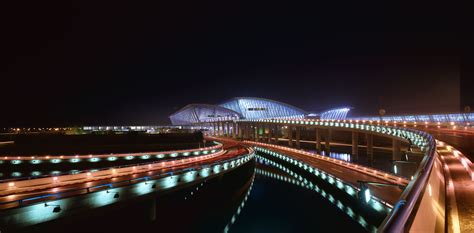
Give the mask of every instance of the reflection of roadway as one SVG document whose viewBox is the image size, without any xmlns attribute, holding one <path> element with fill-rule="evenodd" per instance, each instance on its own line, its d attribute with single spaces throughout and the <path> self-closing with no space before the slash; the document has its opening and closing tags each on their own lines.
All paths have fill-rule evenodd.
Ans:
<svg viewBox="0 0 474 233">
<path fill-rule="evenodd" d="M 286 182 L 290 184 L 298 186 L 310 190 L 319 194 L 323 198 L 327 199 L 331 204 L 335 205 L 343 212 L 356 221 L 363 227 L 370 232 L 376 232 L 376 227 L 368 223 L 363 216 L 360 215 L 355 211 L 348 205 L 344 205 L 340 200 L 334 201 L 336 200 L 332 198 L 328 198 L 332 195 L 322 195 L 321 193 L 326 191 L 319 189 L 315 189 L 313 184 L 309 181 L 299 175 L 295 175 L 295 178 L 291 177 L 290 178 L 274 173 L 264 170 L 266 169 L 261 169 L 257 168 L 256 171 L 257 174 L 263 176 L 279 181 Z"/>
<path fill-rule="evenodd" d="M 171 166 L 151 171 L 137 173 L 98 180 L 91 181 L 67 185 L 58 186 L 53 188 L 47 188 L 34 191 L 25 191 L 21 193 L 10 195 L 5 195 L 0 197 L 0 203 L 8 202 L 12 202 L 14 203 L 1 205 L 0 209 L 9 208 L 18 206 L 18 202 L 13 202 L 27 198 L 39 196 L 47 194 L 52 194 L 61 192 L 72 191 L 72 192 L 64 194 L 68 196 L 60 196 L 62 198 L 86 193 L 86 188 L 112 183 L 134 179 L 159 174 L 176 171 L 186 168 L 192 168 L 232 158 L 249 152 L 245 148 L 234 143 L 225 146 L 227 150 L 225 154 L 212 158 L 190 163 Z M 82 190 L 77 193 L 71 190 Z"/>
<path fill-rule="evenodd" d="M 288 155 L 294 158 L 302 161 L 312 166 L 325 172 L 333 175 L 357 187 L 359 186 L 358 181 L 366 181 L 380 183 L 387 183 L 386 180 L 364 174 L 355 170 L 345 168 L 345 167 L 329 162 L 315 159 L 303 154 L 281 150 L 274 148 L 262 146 L 259 146 L 279 153 Z M 377 197 L 383 200 L 393 206 L 399 199 L 401 194 L 403 190 L 395 186 L 384 186 L 386 187 L 375 186 L 371 185 L 370 188 L 371 192 Z M 226 139 L 216 139 L 226 143 L 234 140 Z"/>
</svg>

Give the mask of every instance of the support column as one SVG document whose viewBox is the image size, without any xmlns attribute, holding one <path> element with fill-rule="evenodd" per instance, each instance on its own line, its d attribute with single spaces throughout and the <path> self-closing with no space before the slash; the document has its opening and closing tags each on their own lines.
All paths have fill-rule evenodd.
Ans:
<svg viewBox="0 0 474 233">
<path fill-rule="evenodd" d="M 296 146 L 299 150 L 300 146 L 300 142 L 301 132 L 301 127 L 297 127 L 295 128 L 296 130 Z"/>
<path fill-rule="evenodd" d="M 352 132 L 352 156 L 354 156 L 354 159 L 357 160 L 358 160 L 358 142 L 359 137 L 358 132 Z"/>
<path fill-rule="evenodd" d="M 222 134 L 223 136 L 227 136 L 227 122 L 222 122 Z"/>
<path fill-rule="evenodd" d="M 373 166 L 373 135 L 369 134 L 367 134 L 367 155 L 369 163 L 369 165 Z"/>
<path fill-rule="evenodd" d="M 241 139 L 242 139 L 242 132 L 243 134 L 242 129 L 242 124 L 241 123 L 239 124 L 236 123 L 236 125 L 237 129 L 236 127 L 238 134 L 238 138 Z"/>
<path fill-rule="evenodd" d="M 254 141 L 258 141 L 257 142 L 259 141 L 259 137 L 258 132 L 259 128 L 258 124 L 256 124 L 253 129 L 254 131 Z"/>
<path fill-rule="evenodd" d="M 252 129 L 253 129 L 251 124 L 247 124 L 246 127 L 246 132 L 248 141 L 249 140 L 253 140 L 253 139 L 254 133 L 253 135 Z"/>
<path fill-rule="evenodd" d="M 229 135 L 229 122 L 225 122 L 224 125 L 225 126 L 224 129 L 224 134 L 227 138 Z"/>
<path fill-rule="evenodd" d="M 292 147 L 293 145 L 293 133 L 292 126 L 288 126 L 288 143 L 289 147 Z"/>
<path fill-rule="evenodd" d="M 315 129 L 316 135 L 316 149 L 317 153 L 321 153 L 321 130 L 317 128 Z"/>
<path fill-rule="evenodd" d="M 267 129 L 268 127 L 268 134 L 267 139 L 268 143 L 272 143 L 272 136 L 273 138 L 272 133 L 272 126 L 270 125 L 268 125 Z"/>
<path fill-rule="evenodd" d="M 274 131 L 275 129 L 274 135 L 275 139 L 273 140 L 275 140 L 275 144 L 278 144 L 279 140 L 277 139 L 279 139 L 279 135 L 280 127 L 277 125 L 275 125 Z"/>
<path fill-rule="evenodd" d="M 227 122 L 223 122 L 222 125 L 223 127 L 222 128 L 223 136 L 227 136 L 227 131 L 228 123 Z"/>
<path fill-rule="evenodd" d="M 393 139 L 392 142 L 392 160 L 395 161 L 400 161 L 401 159 L 401 144 L 399 140 Z"/>
<path fill-rule="evenodd" d="M 332 131 L 331 129 L 327 129 L 326 131 L 325 146 L 325 151 L 327 156 L 329 156 L 330 152 L 330 143 L 332 139 Z"/>
<path fill-rule="evenodd" d="M 232 136 L 235 140 L 237 137 L 237 124 L 238 123 L 234 122 L 232 124 Z"/>
</svg>

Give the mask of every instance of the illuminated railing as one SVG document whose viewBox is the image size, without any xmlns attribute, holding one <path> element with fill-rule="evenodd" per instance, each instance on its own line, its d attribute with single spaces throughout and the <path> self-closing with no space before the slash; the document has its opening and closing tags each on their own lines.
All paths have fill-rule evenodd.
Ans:
<svg viewBox="0 0 474 233">
<path fill-rule="evenodd" d="M 48 188 L 81 182 L 85 182 L 97 180 L 101 180 L 111 178 L 127 175 L 138 173 L 145 171 L 151 171 L 169 167 L 183 165 L 208 160 L 222 155 L 227 151 L 220 150 L 220 151 L 210 154 L 168 161 L 158 161 L 149 163 L 128 165 L 122 166 L 112 167 L 92 172 L 85 171 L 77 174 L 37 178 L 33 179 L 26 179 L 10 180 L 0 183 L 0 195 L 7 195 L 27 191 L 29 192 L 35 190 Z"/>
<path fill-rule="evenodd" d="M 245 164 L 255 157 L 251 149 L 249 154 L 245 153 L 232 158 L 202 165 L 185 168 L 172 172 L 168 172 L 103 184 L 86 188 L 68 189 L 67 191 L 24 198 L 19 200 L 3 202 L 0 203 L 0 208 L 5 209 L 0 212 L 0 225 L 6 229 L 14 229 L 19 226 L 23 227 L 48 221 L 65 216 L 65 214 L 80 210 L 86 208 L 96 208 L 112 204 L 124 199 L 131 198 L 144 195 L 161 190 L 167 190 L 185 184 L 195 183 L 205 179 L 209 179 L 218 175 L 232 170 Z"/>
<path fill-rule="evenodd" d="M 14 165 L 20 164 L 26 162 L 33 164 L 39 164 L 47 162 L 55 164 L 57 163 L 68 162 L 74 163 L 83 162 L 98 162 L 104 159 L 111 161 L 115 161 L 119 159 L 129 160 L 138 159 L 146 160 L 155 158 L 160 159 L 166 158 L 185 157 L 194 155 L 198 155 L 212 153 L 222 150 L 222 144 L 215 142 L 218 144 L 213 146 L 208 147 L 191 149 L 170 151 L 152 152 L 129 153 L 109 154 L 103 154 L 75 155 L 55 155 L 33 156 L 0 156 L 0 164 L 5 163 L 10 163 Z"/>
<path fill-rule="evenodd" d="M 410 181 L 396 204 L 390 214 L 385 220 L 379 228 L 382 232 L 402 232 L 409 228 L 412 220 L 416 214 L 418 209 L 417 204 L 421 202 L 423 192 L 428 184 L 428 180 L 436 158 L 436 143 L 432 135 L 422 131 L 406 128 L 360 123 L 357 121 L 329 121 L 309 119 L 260 119 L 256 120 L 239 120 L 239 122 L 258 123 L 269 123 L 287 125 L 327 128 L 338 130 L 358 131 L 388 137 L 396 138 L 410 142 L 413 145 L 418 147 L 425 155 L 414 175 L 414 179 Z"/>
<path fill-rule="evenodd" d="M 420 124 L 433 123 L 437 123 L 444 124 L 453 122 L 455 123 L 470 124 L 470 125 L 474 124 L 474 113 L 451 113 L 447 114 L 431 114 L 409 115 L 387 116 L 382 116 L 362 117 L 350 118 L 351 120 L 368 121 L 381 121 L 396 122 L 400 123 L 405 122 L 417 122 Z"/>
</svg>

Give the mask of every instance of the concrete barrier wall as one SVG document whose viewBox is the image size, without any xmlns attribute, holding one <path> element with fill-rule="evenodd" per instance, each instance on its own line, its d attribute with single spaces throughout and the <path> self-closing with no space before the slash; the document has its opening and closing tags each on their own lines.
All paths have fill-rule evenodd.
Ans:
<svg viewBox="0 0 474 233">
<path fill-rule="evenodd" d="M 153 170 L 176 165 L 192 163 L 209 159 L 225 154 L 225 151 L 220 151 L 218 152 L 197 157 L 186 158 L 170 161 L 158 163 L 152 163 L 144 165 L 108 169 L 95 172 L 91 172 L 59 176 L 17 181 L 17 182 L 0 183 L 0 194 L 4 195 L 47 188 L 83 182 L 109 178 L 136 173 Z"/>
</svg>

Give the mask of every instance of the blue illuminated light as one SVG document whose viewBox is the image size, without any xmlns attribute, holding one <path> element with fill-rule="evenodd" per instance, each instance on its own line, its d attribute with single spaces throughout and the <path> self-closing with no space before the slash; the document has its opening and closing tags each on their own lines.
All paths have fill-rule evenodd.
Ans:
<svg viewBox="0 0 474 233">
<path fill-rule="evenodd" d="M 12 160 L 11 163 L 15 165 L 17 164 L 21 164 L 23 162 L 20 160 Z"/>
<path fill-rule="evenodd" d="M 80 159 L 76 158 L 72 158 L 74 159 L 70 159 L 70 162 L 75 163 L 80 162 Z"/>
<path fill-rule="evenodd" d="M 365 201 L 368 203 L 371 199 L 371 194 L 369 189 L 367 189 L 369 188 L 365 189 L 364 193 Z"/>
<path fill-rule="evenodd" d="M 98 158 L 90 158 L 91 163 L 92 162 L 97 162 L 101 160 Z"/>
<path fill-rule="evenodd" d="M 40 164 L 41 162 L 41 160 L 31 160 L 31 163 L 34 164 Z"/>
<path fill-rule="evenodd" d="M 59 163 L 61 162 L 61 159 L 51 159 L 51 161 L 50 159 L 51 163 L 56 163 L 54 164 Z"/>
</svg>

